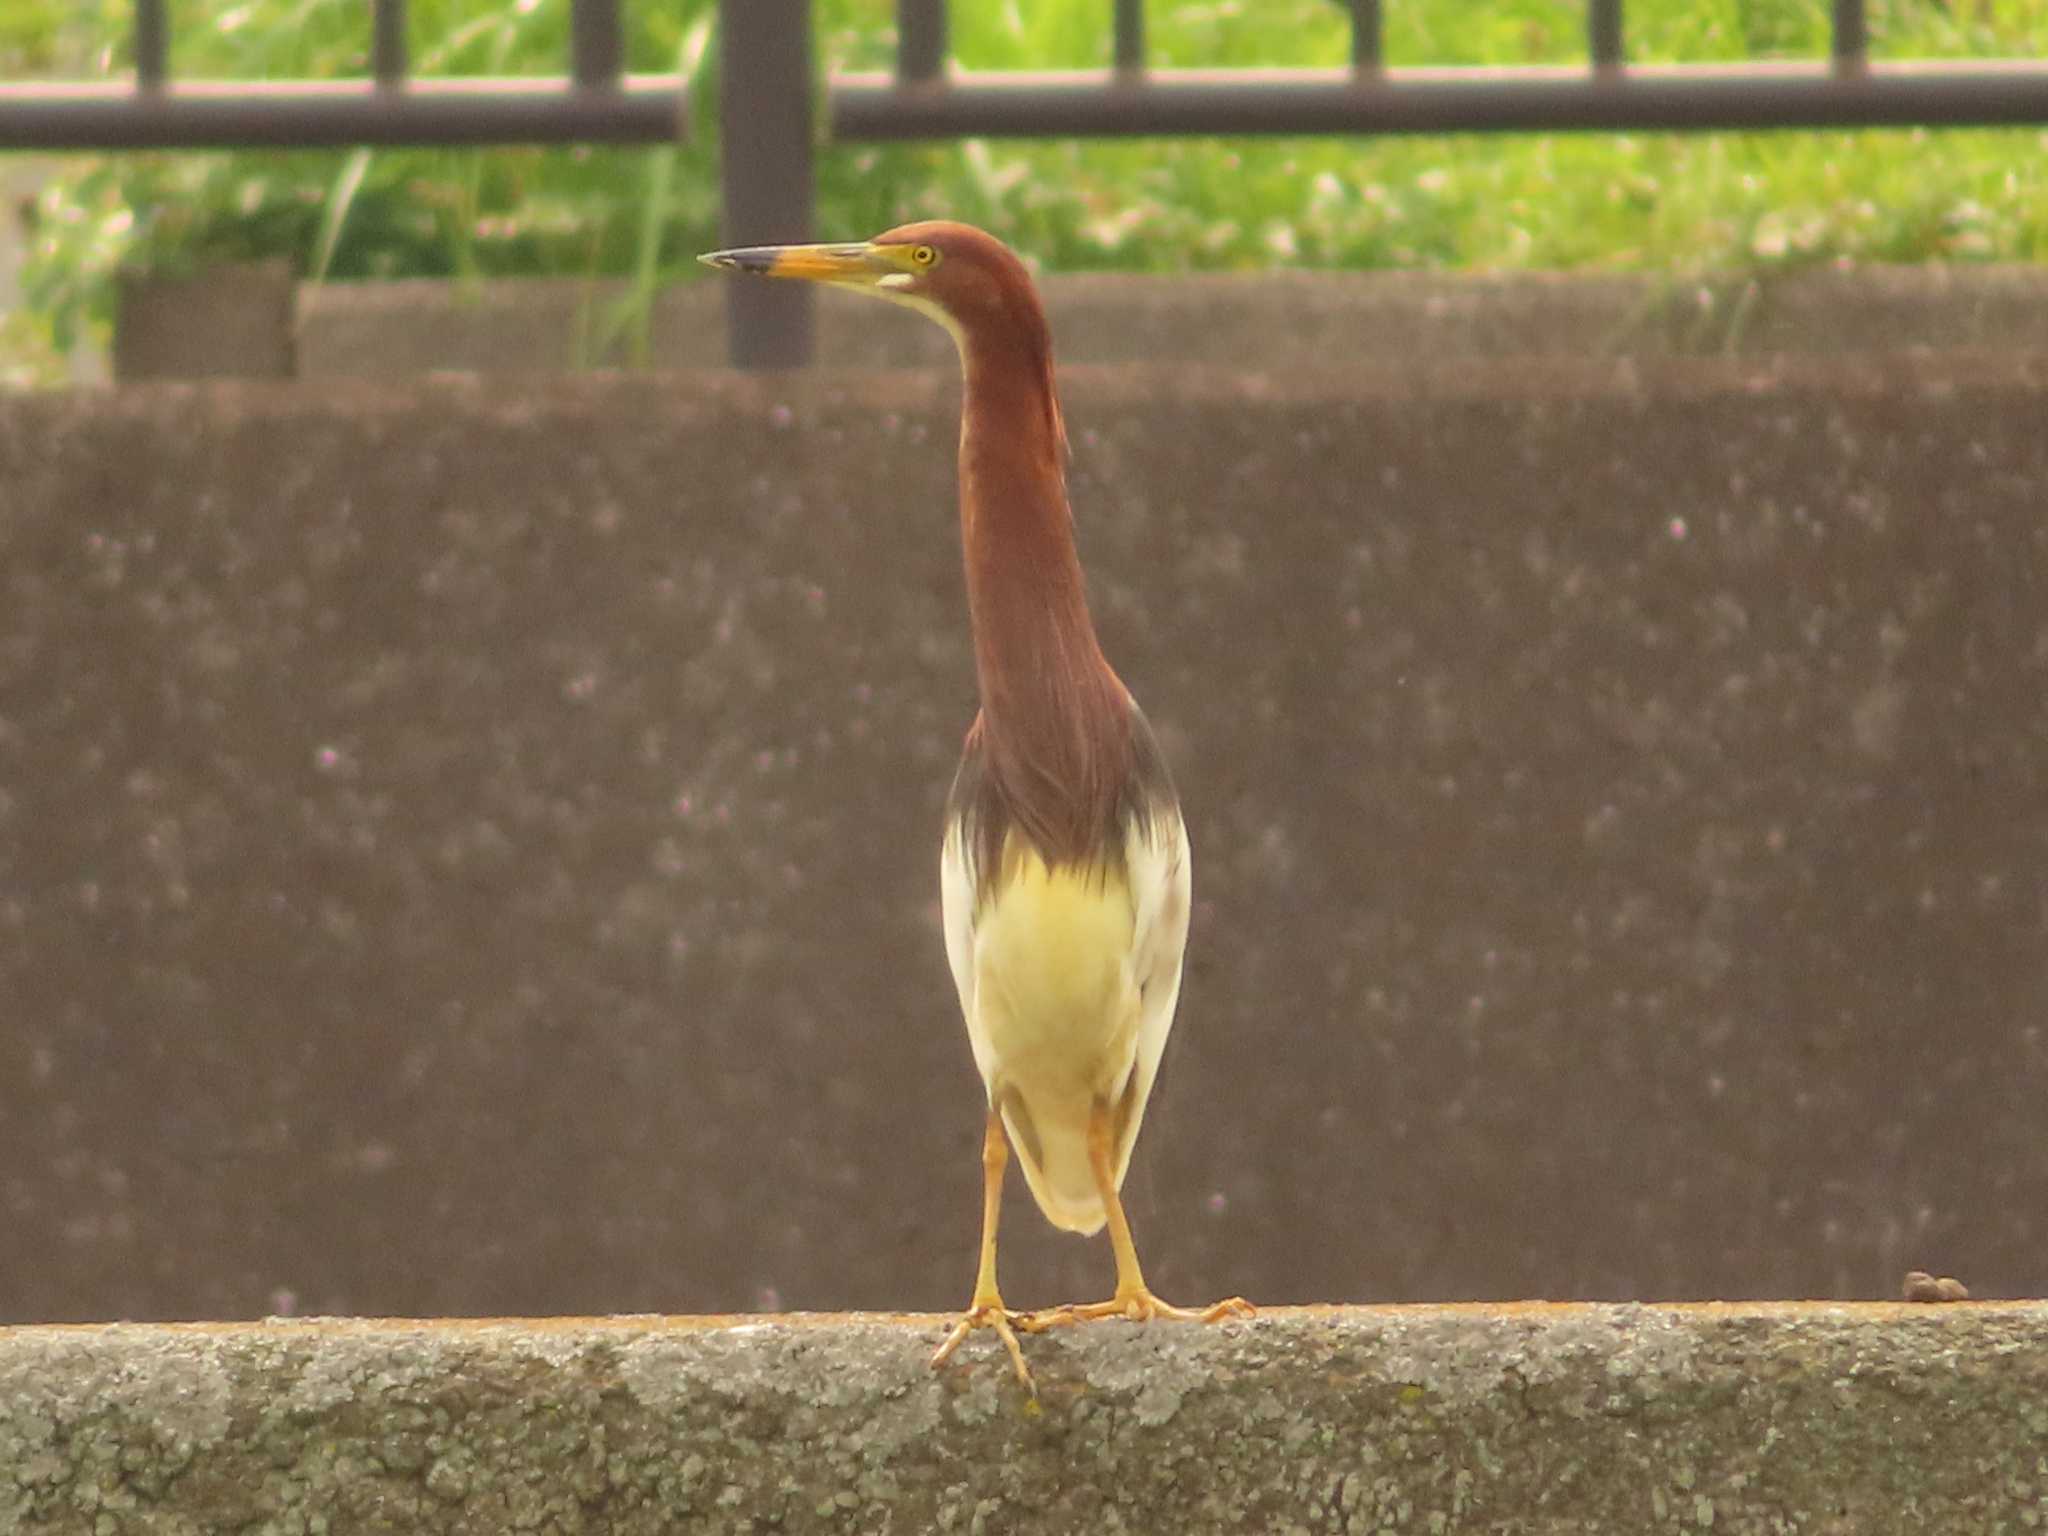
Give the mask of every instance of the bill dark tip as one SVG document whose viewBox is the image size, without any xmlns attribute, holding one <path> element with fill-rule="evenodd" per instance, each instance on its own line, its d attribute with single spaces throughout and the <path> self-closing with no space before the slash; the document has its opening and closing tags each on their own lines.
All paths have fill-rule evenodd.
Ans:
<svg viewBox="0 0 2048 1536">
<path fill-rule="evenodd" d="M 773 265 L 776 254 L 775 250 L 767 248 L 742 248 L 717 251 L 701 254 L 698 259 L 706 265 L 725 270 L 765 274 Z"/>
</svg>

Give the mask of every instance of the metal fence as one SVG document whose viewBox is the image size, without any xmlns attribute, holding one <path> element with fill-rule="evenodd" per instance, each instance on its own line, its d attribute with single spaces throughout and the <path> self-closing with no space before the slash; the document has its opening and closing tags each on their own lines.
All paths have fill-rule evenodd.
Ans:
<svg viewBox="0 0 2048 1536">
<path fill-rule="evenodd" d="M 1114 64 L 1099 71 L 974 73 L 946 70 L 947 0 L 897 0 L 898 56 L 893 73 L 832 73 L 819 95 L 833 142 L 992 137 L 1233 135 L 2020 125 L 2048 123 L 2048 60 L 1875 61 L 1870 56 L 1865 0 L 1831 0 L 1832 48 L 1824 61 L 1632 66 L 1626 57 L 1624 0 L 1587 0 L 1587 63 L 1582 67 L 1386 68 L 1380 0 L 1344 0 L 1353 33 L 1347 69 L 1156 70 L 1148 67 L 1143 0 L 1108 0 Z M 573 0 L 569 74 L 545 79 L 424 79 L 408 71 L 406 0 L 369 0 L 371 76 L 355 81 L 235 82 L 173 80 L 166 0 L 133 0 L 133 82 L 0 84 L 0 149 L 43 149 L 668 141 L 686 132 L 687 91 L 679 76 L 625 74 L 618 0 Z M 720 146 L 725 235 L 733 243 L 804 239 L 812 232 L 815 67 L 808 0 L 720 0 Z M 800 287 L 729 286 L 731 356 L 743 367 L 806 363 L 813 347 L 809 292 Z"/>
</svg>

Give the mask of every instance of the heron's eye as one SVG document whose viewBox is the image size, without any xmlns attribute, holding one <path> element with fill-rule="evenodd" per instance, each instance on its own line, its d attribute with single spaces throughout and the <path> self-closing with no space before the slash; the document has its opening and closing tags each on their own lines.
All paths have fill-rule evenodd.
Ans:
<svg viewBox="0 0 2048 1536">
<path fill-rule="evenodd" d="M 911 259 L 914 265 L 921 268 L 929 268 L 936 264 L 939 256 L 936 248 L 928 244 L 920 244 L 913 247 L 910 253 Z"/>
</svg>

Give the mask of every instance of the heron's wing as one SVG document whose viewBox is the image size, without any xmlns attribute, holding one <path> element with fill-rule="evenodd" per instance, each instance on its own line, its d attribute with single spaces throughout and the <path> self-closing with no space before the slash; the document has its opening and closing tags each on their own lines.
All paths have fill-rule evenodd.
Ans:
<svg viewBox="0 0 2048 1536">
<path fill-rule="evenodd" d="M 1140 1018 L 1130 1076 L 1115 1102 L 1116 1178 L 1120 1187 L 1173 1023 L 1180 987 L 1191 909 L 1191 851 L 1176 792 L 1162 754 L 1145 719 L 1133 705 L 1133 725 L 1137 757 L 1125 823 L 1125 865 L 1134 911 L 1131 975 L 1139 996 Z"/>
<path fill-rule="evenodd" d="M 976 835 L 972 813 L 979 797 L 984 766 L 979 717 L 969 732 L 947 803 L 941 851 L 941 891 L 944 934 L 949 962 L 978 1069 L 986 1085 L 990 1083 L 995 1064 L 982 1033 L 974 1027 L 976 978 L 974 934 L 978 903 L 971 841 Z"/>
</svg>

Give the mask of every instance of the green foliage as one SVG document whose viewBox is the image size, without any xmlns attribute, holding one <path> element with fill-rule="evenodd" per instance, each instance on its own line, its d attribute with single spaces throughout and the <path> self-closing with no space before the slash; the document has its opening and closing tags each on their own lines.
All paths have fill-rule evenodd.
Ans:
<svg viewBox="0 0 2048 1536">
<path fill-rule="evenodd" d="M 1166 270 L 1308 266 L 1635 269 L 1681 274 L 1826 261 L 2048 258 L 2048 134 L 1974 131 L 1330 140 L 1072 142 L 827 147 L 819 158 L 819 229 L 840 236 L 939 213 L 991 225 L 1052 267 Z M 41 196 L 25 286 L 56 347 L 105 322 L 113 273 L 126 262 L 164 269 L 282 254 L 313 278 L 628 273 L 634 298 L 602 328 L 631 327 L 662 282 L 695 273 L 689 257 L 718 238 L 709 0 L 627 0 L 629 68 L 683 71 L 699 89 L 695 142 L 662 150 L 545 149 L 75 156 Z M 342 77 L 368 71 L 365 0 L 232 0 L 195 26 L 191 6 L 174 7 L 173 74 L 188 78 Z M 1147 11 L 1150 53 L 1159 66 L 1340 66 L 1348 56 L 1347 15 L 1333 0 L 1153 0 Z M 1398 0 L 1387 5 L 1386 55 L 1393 65 L 1573 63 L 1585 56 L 1581 0 Z M 1828 0 L 1630 0 L 1628 52 L 1636 62 L 1821 56 L 1828 44 Z M 550 74 L 566 67 L 567 0 L 412 0 L 411 57 L 420 74 Z M 1003 0 L 951 6 L 951 52 L 965 69 L 1096 67 L 1109 60 L 1108 0 Z M 2048 0 L 1871 0 L 1872 47 L 1881 56 L 2030 55 L 2048 46 Z M 128 0 L 15 0 L 0 9 L 0 72 L 92 77 L 123 67 Z M 885 69 L 894 61 L 893 0 L 818 0 L 818 49 L 832 68 Z"/>
</svg>

